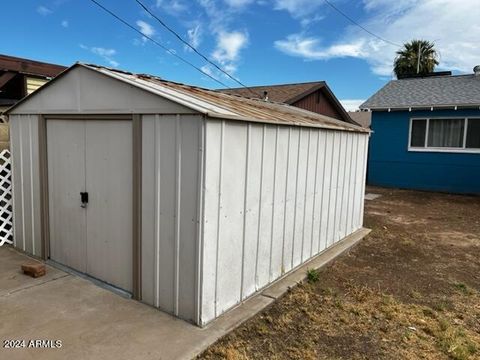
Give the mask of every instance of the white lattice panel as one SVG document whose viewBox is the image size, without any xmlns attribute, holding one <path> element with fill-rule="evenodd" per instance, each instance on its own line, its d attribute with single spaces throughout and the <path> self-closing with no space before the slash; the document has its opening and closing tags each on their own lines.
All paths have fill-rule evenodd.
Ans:
<svg viewBox="0 0 480 360">
<path fill-rule="evenodd" d="M 8 149 L 4 149 L 0 154 L 0 247 L 6 243 L 11 244 L 13 243 L 13 222 L 12 199 L 11 165 L 11 156 Z"/>
</svg>

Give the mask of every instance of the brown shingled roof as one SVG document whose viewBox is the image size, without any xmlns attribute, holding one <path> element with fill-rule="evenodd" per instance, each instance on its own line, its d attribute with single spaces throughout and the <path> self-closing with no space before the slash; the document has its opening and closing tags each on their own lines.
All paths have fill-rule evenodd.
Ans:
<svg viewBox="0 0 480 360">
<path fill-rule="evenodd" d="M 356 124 L 354 120 L 350 117 L 339 101 L 328 86 L 325 81 L 317 81 L 315 82 L 295 83 L 274 85 L 256 86 L 245 88 L 240 88 L 218 89 L 217 91 L 233 95 L 237 95 L 251 98 L 255 98 L 253 94 L 254 92 L 258 95 L 256 98 L 263 99 L 265 90 L 267 92 L 268 100 L 270 101 L 292 105 L 301 99 L 319 90 L 321 90 L 330 101 L 333 106 L 341 115 L 343 121 Z"/>
<path fill-rule="evenodd" d="M 0 54 L 0 70 L 7 71 L 11 71 L 20 73 L 40 76 L 45 77 L 54 77 L 66 69 L 65 66 L 48 63 L 27 59 L 5 55 Z"/>
<path fill-rule="evenodd" d="M 324 81 L 319 81 L 315 82 L 299 83 L 288 84 L 257 86 L 246 88 L 239 88 L 221 89 L 217 91 L 226 93 L 248 97 L 253 97 L 252 92 L 258 94 L 258 98 L 263 98 L 265 90 L 266 92 L 267 90 L 268 98 L 271 101 L 290 104 L 300 96 L 305 95 L 325 86 L 326 85 Z"/>
</svg>

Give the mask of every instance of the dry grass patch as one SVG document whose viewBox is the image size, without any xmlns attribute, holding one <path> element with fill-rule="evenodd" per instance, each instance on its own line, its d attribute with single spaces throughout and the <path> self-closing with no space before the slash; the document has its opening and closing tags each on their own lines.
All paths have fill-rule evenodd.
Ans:
<svg viewBox="0 0 480 360">
<path fill-rule="evenodd" d="M 374 189 L 376 193 L 384 193 L 382 198 L 366 203 L 366 226 L 373 229 L 372 233 L 354 249 L 321 270 L 308 270 L 308 280 L 291 290 L 268 308 L 216 343 L 198 357 L 202 359 L 436 359 L 472 360 L 480 358 L 480 239 L 480 199 L 476 198 L 405 191 Z"/>
</svg>

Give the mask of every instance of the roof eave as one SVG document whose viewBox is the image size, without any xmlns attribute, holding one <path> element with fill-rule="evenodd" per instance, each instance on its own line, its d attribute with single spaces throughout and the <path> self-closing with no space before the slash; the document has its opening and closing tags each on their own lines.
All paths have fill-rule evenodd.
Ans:
<svg viewBox="0 0 480 360">
<path fill-rule="evenodd" d="M 438 105 L 418 105 L 406 106 L 408 105 L 402 106 L 377 106 L 373 107 L 365 106 L 361 106 L 360 109 L 366 111 L 406 111 L 431 110 L 429 111 L 438 110 L 446 110 L 450 109 L 454 110 L 465 109 L 480 109 L 480 103 L 478 104 L 460 104 L 454 105 L 456 104 Z"/>
<path fill-rule="evenodd" d="M 274 125 L 295 126 L 310 128 L 318 128 L 330 130 L 345 131 L 356 132 L 369 133 L 373 132 L 369 129 L 365 128 L 351 124 L 350 126 L 346 127 L 324 124 L 307 123 L 295 122 L 284 122 L 273 120 L 259 119 L 252 117 L 247 117 L 235 115 L 235 116 L 228 115 L 210 112 L 206 114 L 206 116 L 217 119 L 235 120 L 258 123 L 266 123 Z"/>
</svg>

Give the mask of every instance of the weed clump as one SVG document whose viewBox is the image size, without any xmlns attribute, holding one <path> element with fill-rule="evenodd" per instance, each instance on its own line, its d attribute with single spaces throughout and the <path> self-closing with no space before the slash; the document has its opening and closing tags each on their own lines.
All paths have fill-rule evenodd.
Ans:
<svg viewBox="0 0 480 360">
<path fill-rule="evenodd" d="M 308 269 L 307 272 L 307 279 L 309 283 L 315 283 L 319 281 L 320 275 L 318 270 L 316 269 Z"/>
</svg>

